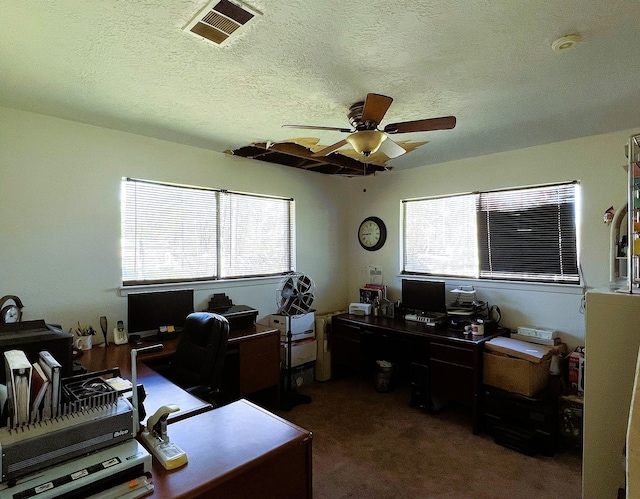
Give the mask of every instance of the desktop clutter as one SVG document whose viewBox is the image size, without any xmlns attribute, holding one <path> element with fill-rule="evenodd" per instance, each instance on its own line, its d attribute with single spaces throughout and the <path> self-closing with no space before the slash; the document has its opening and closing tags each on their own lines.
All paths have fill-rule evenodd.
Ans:
<svg viewBox="0 0 640 499">
<path fill-rule="evenodd" d="M 461 286 L 450 291 L 455 298 L 447 303 L 444 282 L 404 279 L 402 283 L 402 300 L 392 303 L 387 300 L 386 286 L 379 284 L 367 284 L 360 289 L 360 302 L 350 304 L 349 314 L 390 318 L 401 317 L 406 321 L 421 323 L 439 329 L 447 328 L 449 334 L 459 331 L 466 337 L 483 340 L 482 373 L 484 396 L 484 429 L 501 445 L 531 455 L 538 453 L 553 455 L 560 442 L 572 447 L 580 447 L 582 440 L 582 420 L 584 380 L 584 347 L 578 347 L 571 353 L 562 341 L 560 331 L 542 327 L 520 326 L 514 331 L 498 329 L 501 318 L 500 307 L 479 300 L 473 286 Z M 378 360 L 376 387 L 377 391 L 390 391 L 389 372 L 394 366 L 383 360 Z M 484 335 L 500 331 L 500 335 L 484 339 Z"/>
</svg>

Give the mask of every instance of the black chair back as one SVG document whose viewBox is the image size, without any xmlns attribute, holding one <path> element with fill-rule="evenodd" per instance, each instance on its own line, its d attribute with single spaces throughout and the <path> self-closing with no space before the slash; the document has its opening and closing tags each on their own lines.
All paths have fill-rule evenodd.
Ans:
<svg viewBox="0 0 640 499">
<path fill-rule="evenodd" d="M 191 388 L 199 385 L 208 387 L 212 391 L 219 390 L 221 381 L 229 332 L 229 324 L 226 318 L 218 314 L 206 312 L 195 312 L 187 316 L 181 338 L 174 355 L 172 363 L 172 377 L 175 382 L 184 388 Z"/>
</svg>

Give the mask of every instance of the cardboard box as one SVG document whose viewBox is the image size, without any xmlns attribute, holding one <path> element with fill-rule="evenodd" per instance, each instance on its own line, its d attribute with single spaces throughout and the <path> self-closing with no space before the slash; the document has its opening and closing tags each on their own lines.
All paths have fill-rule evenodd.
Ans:
<svg viewBox="0 0 640 499">
<path fill-rule="evenodd" d="M 485 343 L 483 378 L 484 384 L 527 396 L 533 396 L 546 387 L 549 379 L 549 370 L 551 362 L 552 349 L 547 346 L 534 344 L 514 339 L 503 337 L 497 337 Z"/>
<path fill-rule="evenodd" d="M 292 342 L 292 353 L 291 357 L 292 367 L 296 367 L 300 365 L 316 360 L 317 356 L 317 341 L 313 338 L 308 338 L 306 339 Z M 286 342 L 281 342 L 281 360 L 283 368 L 288 368 L 288 346 Z"/>
</svg>

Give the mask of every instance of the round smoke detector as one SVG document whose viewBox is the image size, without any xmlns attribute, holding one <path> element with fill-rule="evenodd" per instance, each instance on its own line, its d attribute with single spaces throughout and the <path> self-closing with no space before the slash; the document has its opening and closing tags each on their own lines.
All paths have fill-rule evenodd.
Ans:
<svg viewBox="0 0 640 499">
<path fill-rule="evenodd" d="M 572 35 L 567 35 L 557 39 L 553 42 L 551 46 L 554 51 L 562 51 L 567 50 L 573 48 L 576 44 L 582 40 L 581 36 L 577 34 L 570 34 Z"/>
</svg>

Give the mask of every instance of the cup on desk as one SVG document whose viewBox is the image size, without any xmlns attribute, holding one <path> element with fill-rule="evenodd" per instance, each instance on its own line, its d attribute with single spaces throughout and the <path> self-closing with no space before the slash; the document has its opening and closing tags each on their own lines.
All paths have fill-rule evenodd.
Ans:
<svg viewBox="0 0 640 499">
<path fill-rule="evenodd" d="M 471 325 L 472 329 L 472 335 L 484 335 L 484 322 L 479 320 L 478 321 L 474 323 Z"/>
<path fill-rule="evenodd" d="M 88 335 L 84 336 L 80 336 L 76 338 L 75 343 L 75 348 L 79 350 L 90 350 L 92 347 L 92 337 L 91 335 Z"/>
</svg>

